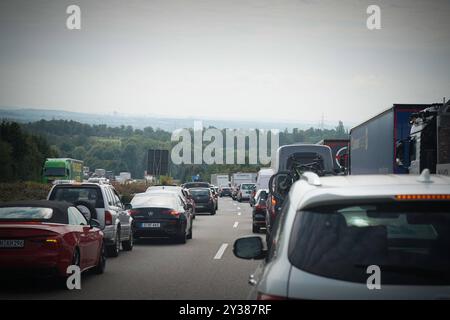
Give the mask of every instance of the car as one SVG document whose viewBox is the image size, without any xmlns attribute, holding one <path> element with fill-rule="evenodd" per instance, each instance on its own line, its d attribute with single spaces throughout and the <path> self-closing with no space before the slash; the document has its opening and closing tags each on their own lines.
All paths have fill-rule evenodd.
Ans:
<svg viewBox="0 0 450 320">
<path fill-rule="evenodd" d="M 293 184 L 282 210 L 274 225 L 272 241 L 266 249 L 260 236 L 243 237 L 235 241 L 233 251 L 237 257 L 245 259 L 264 259 L 249 280 L 253 288 L 249 297 L 266 300 L 275 299 L 450 299 L 450 176 L 432 175 L 426 169 L 421 175 L 363 175 L 326 177 L 322 178 L 311 172 L 305 172 L 298 181 Z"/>
<path fill-rule="evenodd" d="M 183 187 L 188 189 L 195 188 L 209 188 L 211 185 L 207 182 L 188 182 L 183 185 Z"/>
<path fill-rule="evenodd" d="M 231 197 L 231 193 L 232 191 L 230 187 L 221 187 L 219 190 L 219 196 L 222 197 L 228 196 Z"/>
<path fill-rule="evenodd" d="M 166 192 L 148 192 L 135 195 L 132 200 L 128 209 L 129 213 L 133 218 L 133 222 L 132 226 L 135 239 L 169 237 L 180 243 L 186 243 L 186 239 L 191 239 L 193 226 L 191 213 L 182 199 L 176 192 L 164 191 Z"/>
<path fill-rule="evenodd" d="M 197 212 L 208 212 L 212 215 L 216 215 L 216 206 L 214 196 L 211 191 L 210 188 L 191 188 L 190 191 L 192 195 L 195 202 Z"/>
<path fill-rule="evenodd" d="M 151 186 L 146 189 L 146 192 L 155 192 L 167 190 L 168 191 L 173 191 L 177 192 L 190 209 L 193 216 L 193 219 L 195 219 L 195 203 L 189 190 L 189 189 L 180 186 L 172 185 L 162 185 L 158 186 Z"/>
<path fill-rule="evenodd" d="M 241 202 L 244 200 L 249 200 L 251 197 L 251 195 L 256 186 L 254 183 L 244 183 L 242 184 L 241 184 L 236 197 L 239 202 Z"/>
<path fill-rule="evenodd" d="M 240 188 L 240 185 L 235 185 L 234 187 L 233 185 L 232 191 L 232 195 L 231 193 L 232 200 L 237 200 L 237 196 L 239 192 Z"/>
<path fill-rule="evenodd" d="M 266 227 L 265 220 L 267 212 L 267 207 L 266 203 L 268 196 L 268 190 L 266 189 L 259 189 L 255 197 L 256 198 L 255 203 L 253 207 L 252 218 L 252 229 L 253 233 L 259 233 L 261 228 L 265 228 Z"/>
<path fill-rule="evenodd" d="M 215 204 L 215 210 L 218 210 L 218 196 L 219 196 L 218 194 L 217 187 L 213 186 L 210 187 L 211 192 L 213 195 L 214 200 Z"/>
<path fill-rule="evenodd" d="M 98 274 L 103 273 L 106 265 L 105 250 L 103 234 L 99 227 L 99 222 L 94 219 L 87 221 L 80 211 L 72 204 L 65 202 L 39 200 L 37 201 L 30 201 L 8 202 L 0 204 L 0 271 L 4 276 L 10 273 L 29 274 L 39 276 L 52 276 L 63 279 L 67 278 L 67 270 L 70 265 L 77 265 L 81 271 L 92 269 Z"/>
<path fill-rule="evenodd" d="M 85 217 L 89 220 L 93 218 L 99 221 L 101 230 L 103 231 L 107 255 L 110 257 L 116 257 L 119 255 L 121 248 L 125 251 L 131 251 L 133 248 L 133 236 L 131 228 L 132 218 L 126 211 L 119 195 L 113 186 L 109 184 L 97 183 L 64 183 L 53 186 L 48 195 L 47 200 L 60 201 L 66 201 L 73 204 L 78 207 Z"/>
</svg>

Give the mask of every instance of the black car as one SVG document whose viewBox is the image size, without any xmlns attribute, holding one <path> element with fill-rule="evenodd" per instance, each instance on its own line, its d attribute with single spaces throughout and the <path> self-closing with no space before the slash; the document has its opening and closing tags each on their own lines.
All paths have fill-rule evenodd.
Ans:
<svg viewBox="0 0 450 320">
<path fill-rule="evenodd" d="M 253 227 L 252 229 L 254 233 L 258 233 L 260 232 L 260 228 L 266 228 L 266 221 L 267 207 L 266 203 L 268 198 L 268 191 L 264 190 L 260 190 L 259 192 L 258 190 L 256 197 L 255 204 L 253 207 L 253 212 L 252 217 Z"/>
<path fill-rule="evenodd" d="M 147 238 L 168 237 L 173 239 L 180 243 L 186 243 L 186 239 L 192 239 L 192 215 L 189 209 L 184 204 L 179 196 L 172 192 L 167 192 L 167 195 L 159 193 L 157 194 L 137 194 L 133 199 L 131 203 L 131 207 L 128 211 L 133 218 L 132 230 L 135 239 Z"/>
<path fill-rule="evenodd" d="M 232 193 L 232 191 L 230 187 L 222 187 L 219 192 L 219 196 L 222 197 L 226 196 L 231 197 Z"/>
<path fill-rule="evenodd" d="M 192 188 L 194 189 L 190 189 L 190 191 L 194 200 L 195 204 L 196 212 L 210 212 L 212 216 L 216 214 L 216 203 L 214 197 L 210 188 Z"/>
</svg>

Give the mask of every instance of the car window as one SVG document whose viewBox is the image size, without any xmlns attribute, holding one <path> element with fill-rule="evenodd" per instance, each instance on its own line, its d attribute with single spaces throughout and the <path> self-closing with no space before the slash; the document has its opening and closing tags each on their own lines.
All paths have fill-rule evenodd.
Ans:
<svg viewBox="0 0 450 320">
<path fill-rule="evenodd" d="M 376 265 L 380 267 L 382 283 L 396 285 L 450 285 L 450 203 L 434 202 L 417 202 L 415 203 L 367 203 L 347 205 L 326 206 L 298 212 L 294 223 L 289 245 L 289 259 L 294 266 L 309 273 L 340 280 L 363 283 L 367 280 L 367 266 Z"/>
<path fill-rule="evenodd" d="M 108 204 L 111 206 L 114 206 L 115 205 L 113 196 L 111 190 L 108 188 L 103 189 L 105 190 L 106 195 Z"/>
<path fill-rule="evenodd" d="M 111 188 L 112 193 L 114 200 L 115 205 L 118 207 L 122 207 L 122 203 L 121 202 L 120 197 L 115 189 Z"/>
<path fill-rule="evenodd" d="M 49 200 L 62 201 L 73 203 L 80 201 L 88 202 L 89 203 L 96 208 L 100 208 L 104 207 L 104 203 L 102 194 L 100 188 L 96 187 L 88 186 L 62 186 L 60 187 L 56 186 L 53 190 L 50 195 Z"/>
<path fill-rule="evenodd" d="M 0 210 L 0 220 L 50 220 L 53 215 L 53 209 L 49 208 L 39 207 L 2 207 Z"/>
<path fill-rule="evenodd" d="M 68 210 L 68 214 L 69 224 L 72 225 L 86 225 L 88 224 L 86 219 L 85 218 L 79 211 L 79 210 L 74 207 L 69 207 Z"/>
</svg>

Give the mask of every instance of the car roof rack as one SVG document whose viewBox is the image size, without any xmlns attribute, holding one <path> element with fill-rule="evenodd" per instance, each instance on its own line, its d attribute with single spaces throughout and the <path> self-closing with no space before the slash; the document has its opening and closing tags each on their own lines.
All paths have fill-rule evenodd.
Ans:
<svg viewBox="0 0 450 320">
<path fill-rule="evenodd" d="M 319 176 L 316 173 L 308 171 L 306 172 L 305 172 L 301 175 L 301 179 L 307 181 L 308 184 L 316 186 L 320 186 L 321 185 L 321 181 Z"/>
</svg>

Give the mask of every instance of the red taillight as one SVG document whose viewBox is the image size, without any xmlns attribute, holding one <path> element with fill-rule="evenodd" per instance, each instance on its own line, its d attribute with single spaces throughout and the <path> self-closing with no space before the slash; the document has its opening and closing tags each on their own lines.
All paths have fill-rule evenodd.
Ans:
<svg viewBox="0 0 450 320">
<path fill-rule="evenodd" d="M 132 216 L 139 214 L 139 211 L 137 210 L 128 210 L 129 215 Z"/>
<path fill-rule="evenodd" d="M 179 212 L 175 210 L 167 210 L 162 212 L 163 214 L 167 214 L 175 217 L 179 217 L 180 216 L 180 212 Z"/>
<path fill-rule="evenodd" d="M 112 225 L 113 221 L 111 212 L 107 211 L 105 211 L 105 225 Z"/>
<path fill-rule="evenodd" d="M 258 293 L 257 296 L 257 300 L 284 300 L 288 299 L 286 297 L 271 295 L 266 294 L 262 293 Z"/>
<path fill-rule="evenodd" d="M 266 205 L 260 204 L 259 204 L 254 207 L 257 209 L 266 209 Z"/>
</svg>

